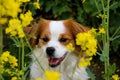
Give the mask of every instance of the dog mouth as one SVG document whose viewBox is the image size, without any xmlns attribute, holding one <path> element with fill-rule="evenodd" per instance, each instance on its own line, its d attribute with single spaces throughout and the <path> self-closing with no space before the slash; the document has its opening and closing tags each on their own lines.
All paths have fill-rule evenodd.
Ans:
<svg viewBox="0 0 120 80">
<path fill-rule="evenodd" d="M 52 67 L 56 67 L 57 66 L 65 59 L 66 55 L 65 53 L 62 57 L 58 58 L 48 58 L 49 66 Z"/>
</svg>

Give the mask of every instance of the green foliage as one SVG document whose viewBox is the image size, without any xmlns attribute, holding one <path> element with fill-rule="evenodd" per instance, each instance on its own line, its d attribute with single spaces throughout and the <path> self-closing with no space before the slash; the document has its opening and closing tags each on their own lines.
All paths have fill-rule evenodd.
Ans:
<svg viewBox="0 0 120 80">
<path fill-rule="evenodd" d="M 116 65 L 114 63 L 112 66 L 111 64 L 108 68 L 108 72 L 109 73 L 105 74 L 105 78 L 107 75 L 113 76 L 111 75 L 114 74 L 116 69 Z"/>
<path fill-rule="evenodd" d="M 95 80 L 95 75 L 91 72 L 89 68 L 86 69 L 86 70 L 91 79 L 91 80 Z"/>
</svg>

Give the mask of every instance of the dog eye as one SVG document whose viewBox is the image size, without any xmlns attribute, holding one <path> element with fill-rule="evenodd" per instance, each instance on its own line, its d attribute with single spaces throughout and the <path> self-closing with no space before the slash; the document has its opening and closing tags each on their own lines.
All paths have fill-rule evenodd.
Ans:
<svg viewBox="0 0 120 80">
<path fill-rule="evenodd" d="M 58 41 L 63 42 L 65 42 L 69 39 L 65 38 L 62 38 Z"/>
<path fill-rule="evenodd" d="M 50 40 L 47 38 L 43 38 L 41 39 L 45 42 L 48 42 Z"/>
</svg>

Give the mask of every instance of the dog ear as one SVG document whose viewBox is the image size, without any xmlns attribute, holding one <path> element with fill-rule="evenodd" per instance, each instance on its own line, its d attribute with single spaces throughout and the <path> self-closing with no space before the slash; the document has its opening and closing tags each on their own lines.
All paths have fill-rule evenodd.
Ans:
<svg viewBox="0 0 120 80">
<path fill-rule="evenodd" d="M 79 23 L 78 23 L 71 19 L 71 29 L 73 36 L 74 40 L 76 40 L 76 35 L 79 33 L 86 32 L 90 29 L 88 27 L 84 26 Z M 81 47 L 75 44 L 75 50 L 76 48 L 75 53 L 77 56 L 81 53 L 78 53 L 81 52 Z M 83 54 L 81 54 L 81 56 L 84 55 L 84 51 Z M 76 44 L 76 41 L 75 42 Z"/>
<path fill-rule="evenodd" d="M 29 41 L 32 47 L 34 47 L 37 43 L 38 45 L 39 39 L 39 27 L 38 23 L 36 23 L 31 26 L 25 27 L 24 30 L 25 34 L 26 34 Z"/>
<path fill-rule="evenodd" d="M 79 33 L 86 32 L 90 29 L 88 27 L 84 26 L 79 23 L 78 23 L 73 20 L 71 20 L 72 30 L 73 35 L 75 36 Z"/>
</svg>

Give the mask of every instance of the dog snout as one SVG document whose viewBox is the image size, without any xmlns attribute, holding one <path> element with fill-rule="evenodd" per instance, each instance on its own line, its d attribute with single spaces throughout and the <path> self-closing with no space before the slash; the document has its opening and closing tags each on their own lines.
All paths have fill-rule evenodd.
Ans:
<svg viewBox="0 0 120 80">
<path fill-rule="evenodd" d="M 55 48 L 53 47 L 47 47 L 46 52 L 48 57 L 53 57 L 54 56 Z"/>
</svg>

